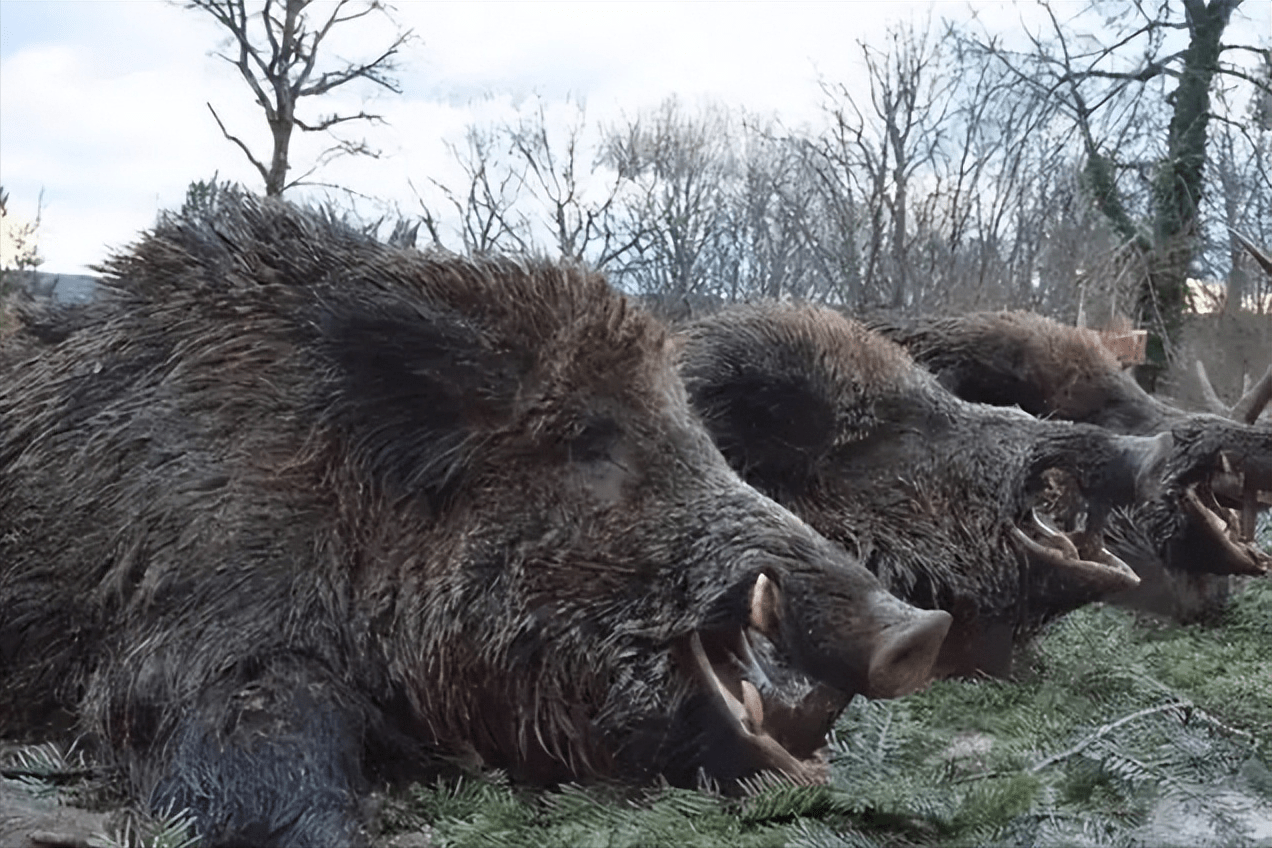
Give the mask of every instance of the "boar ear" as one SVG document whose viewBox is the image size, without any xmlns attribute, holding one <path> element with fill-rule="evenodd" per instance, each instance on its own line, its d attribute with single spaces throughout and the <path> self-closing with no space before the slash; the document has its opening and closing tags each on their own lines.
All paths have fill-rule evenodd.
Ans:
<svg viewBox="0 0 1272 848">
<path fill-rule="evenodd" d="M 820 461 L 835 442 L 836 417 L 834 408 L 825 395 L 799 375 L 775 375 L 745 371 L 718 381 L 686 380 L 693 403 L 731 466 L 752 484 L 767 491 L 798 494 L 807 488 Z"/>
<path fill-rule="evenodd" d="M 434 510 L 440 509 L 461 483 L 483 435 L 509 419 L 520 383 L 530 364 L 525 357 L 496 349 L 462 317 L 414 305 L 380 313 L 357 307 L 348 310 L 329 305 L 319 324 L 324 347 L 336 371 L 334 408 L 328 412 L 336 425 L 347 435 L 349 453 L 368 475 L 395 495 L 425 494 Z"/>
</svg>

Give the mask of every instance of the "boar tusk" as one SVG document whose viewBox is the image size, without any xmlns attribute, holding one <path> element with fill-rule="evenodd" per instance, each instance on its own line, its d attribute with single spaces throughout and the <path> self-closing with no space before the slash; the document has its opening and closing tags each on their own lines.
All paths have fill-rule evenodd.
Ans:
<svg viewBox="0 0 1272 848">
<path fill-rule="evenodd" d="M 1029 552 L 1059 572 L 1101 593 L 1125 590 L 1139 585 L 1140 579 L 1128 565 L 1106 549 L 1101 548 L 1100 561 L 1088 560 L 1067 556 L 1054 548 L 1044 546 L 1017 527 L 1012 527 L 1012 534 Z"/>
<path fill-rule="evenodd" d="M 1244 394 L 1242 398 L 1233 406 L 1231 414 L 1234 419 L 1246 424 L 1254 424 L 1264 409 L 1272 399 L 1272 365 L 1271 363 L 1260 380 Z"/>
<path fill-rule="evenodd" d="M 697 665 L 702 675 L 712 681 L 714 690 L 726 711 L 746 730 L 753 734 L 758 735 L 764 732 L 764 711 L 762 698 L 757 687 L 750 681 L 744 678 L 740 680 L 742 696 L 741 700 L 727 688 L 716 673 L 703 647 L 698 633 L 694 632 L 690 639 L 690 647 Z"/>
<path fill-rule="evenodd" d="M 1253 508 L 1256 512 L 1263 506 L 1272 506 L 1272 491 L 1261 487 L 1267 481 L 1254 479 L 1253 475 L 1248 475 L 1240 471 L 1229 472 L 1217 472 L 1211 475 L 1209 482 L 1211 492 L 1217 497 L 1229 502 L 1238 502 L 1242 504 L 1243 509 Z M 1242 538 L 1250 539 L 1248 534 Z"/>
<path fill-rule="evenodd" d="M 1230 501 L 1236 501 L 1241 499 L 1245 490 L 1244 475 L 1239 472 L 1225 471 L 1211 474 L 1209 484 L 1213 493 Z M 1228 466 L 1227 458 L 1224 456 L 1224 465 Z"/>
<path fill-rule="evenodd" d="M 1258 247 L 1252 240 L 1233 228 L 1229 227 L 1229 232 L 1233 237 L 1252 257 L 1259 266 L 1270 276 L 1272 276 L 1272 258 L 1263 250 Z"/>
<path fill-rule="evenodd" d="M 763 731 L 764 713 L 762 699 L 757 688 L 749 680 L 743 679 L 741 685 L 744 706 L 748 724 L 748 728 L 753 733 L 759 734 Z"/>
<path fill-rule="evenodd" d="M 724 685 L 712 667 L 703 647 L 698 633 L 694 632 L 690 639 L 690 647 L 697 665 L 703 676 L 711 682 L 721 704 L 733 717 L 738 723 L 743 725 L 746 717 L 746 710 L 744 706 Z"/>
<path fill-rule="evenodd" d="M 1208 572 L 1218 574 L 1236 574 L 1261 575 L 1267 572 L 1266 557 L 1247 545 L 1240 545 L 1233 541 L 1229 525 L 1225 522 L 1202 502 L 1196 491 L 1197 484 L 1192 484 L 1185 490 L 1184 499 L 1185 508 L 1194 519 L 1201 522 L 1203 526 L 1220 545 L 1225 555 L 1224 561 L 1215 568 L 1212 562 Z"/>
<path fill-rule="evenodd" d="M 752 678 L 757 679 L 766 687 L 771 686 L 772 682 L 757 659 L 752 649 L 749 635 L 747 629 L 743 629 L 740 635 L 737 654 L 734 659 Z"/>
<path fill-rule="evenodd" d="M 750 596 L 750 614 L 749 623 L 752 628 L 772 639 L 776 638 L 778 629 L 779 605 L 778 588 L 764 573 L 759 573 Z"/>
<path fill-rule="evenodd" d="M 1081 559 L 1078 549 L 1070 538 L 1052 525 L 1035 510 L 1030 510 L 1030 516 L 1035 527 L 1048 541 L 1054 549 L 1058 550 L 1064 556 L 1077 560 Z"/>
<path fill-rule="evenodd" d="M 1243 396 L 1229 409 L 1218 396 L 1209 379 L 1204 365 L 1201 360 L 1196 360 L 1195 366 L 1204 400 L 1206 404 L 1214 413 L 1248 425 L 1254 424 L 1264 409 L 1272 400 L 1272 364 L 1264 373 L 1260 380 L 1244 391 Z"/>
<path fill-rule="evenodd" d="M 1259 491 L 1252 480 L 1247 479 L 1243 488 L 1243 495 L 1241 501 L 1241 510 L 1239 522 L 1240 526 L 1240 537 L 1243 542 L 1249 542 L 1255 539 L 1259 509 Z"/>
<path fill-rule="evenodd" d="M 1205 366 L 1199 358 L 1195 363 L 1195 369 L 1204 401 L 1213 413 L 1225 417 L 1229 417 L 1230 411 L 1218 396 L 1209 378 Z"/>
<path fill-rule="evenodd" d="M 742 702 L 724 686 L 714 671 L 703 647 L 699 633 L 693 632 L 689 641 L 695 664 L 702 675 L 712 681 L 716 704 L 721 707 L 734 719 L 738 730 L 747 741 L 765 760 L 768 769 L 781 773 L 796 784 L 819 784 L 827 782 L 829 776 L 825 764 L 815 762 L 807 763 L 798 760 L 763 728 L 764 714 L 762 698 L 757 688 L 748 680 L 741 680 Z"/>
<path fill-rule="evenodd" d="M 1196 491 L 1197 483 L 1188 486 L 1185 492 L 1185 499 L 1188 506 L 1195 516 L 1206 524 L 1213 533 L 1223 538 L 1228 538 L 1228 525 L 1212 510 L 1203 504 Z"/>
</svg>

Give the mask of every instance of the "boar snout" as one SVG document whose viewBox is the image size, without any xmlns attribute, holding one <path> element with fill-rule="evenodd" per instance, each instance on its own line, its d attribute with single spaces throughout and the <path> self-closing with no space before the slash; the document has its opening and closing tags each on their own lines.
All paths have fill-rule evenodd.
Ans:
<svg viewBox="0 0 1272 848">
<path fill-rule="evenodd" d="M 796 652 L 800 664 L 818 678 L 849 695 L 860 693 L 871 698 L 899 697 L 922 688 L 932 677 L 934 664 L 953 619 L 948 612 L 937 610 L 923 610 L 905 603 L 880 587 L 865 591 L 850 607 L 837 603 L 834 581 L 823 581 L 819 591 L 802 591 L 801 580 L 788 580 L 791 590 L 782 604 L 752 598 L 752 622 L 756 629 L 780 632 L 780 641 Z M 852 615 L 841 615 L 845 609 L 851 609 Z"/>
<path fill-rule="evenodd" d="M 913 608 L 904 611 L 905 617 L 881 631 L 874 654 L 869 665 L 865 695 L 871 698 L 884 698 L 899 697 L 920 690 L 931 680 L 933 666 L 953 619 L 949 613 L 939 610 L 918 610 Z"/>
</svg>

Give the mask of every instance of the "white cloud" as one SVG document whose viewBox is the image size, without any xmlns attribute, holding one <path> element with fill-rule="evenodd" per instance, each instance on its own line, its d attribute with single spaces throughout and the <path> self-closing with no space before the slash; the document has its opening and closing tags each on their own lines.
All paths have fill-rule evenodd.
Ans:
<svg viewBox="0 0 1272 848">
<path fill-rule="evenodd" d="M 928 2 L 425 2 L 398 0 L 400 21 L 415 30 L 422 43 L 404 57 L 403 95 L 363 90 L 320 105 L 323 113 L 370 98 L 369 110 L 383 112 L 391 125 L 357 132 L 388 155 L 379 161 L 340 161 L 321 172 L 320 177 L 414 208 L 407 180 L 452 179 L 458 169 L 446 154 L 445 140 L 458 141 L 470 121 L 509 116 L 517 102 L 537 92 L 550 102 L 572 95 L 586 101 L 589 120 L 614 121 L 676 94 L 690 104 L 706 98 L 780 117 L 791 126 L 818 120 L 818 75 L 861 85 L 856 41 L 879 42 L 889 20 L 926 15 Z M 210 100 L 233 131 L 242 134 L 265 155 L 265 123 L 234 68 L 209 54 L 223 40 L 215 23 L 196 12 L 156 0 L 98 0 L 75 2 L 0 1 L 0 180 L 16 201 L 46 192 L 41 247 L 51 271 L 76 272 L 104 257 L 104 246 L 125 244 L 163 208 L 179 205 L 189 182 L 219 174 L 255 186 L 260 180 L 239 151 L 222 138 L 204 103 Z M 1022 15 L 1037 15 L 1036 7 L 978 2 L 978 17 L 989 29 L 1017 29 Z M 1237 12 L 1232 33 L 1266 38 L 1270 3 L 1246 3 Z M 331 46 L 343 55 L 365 55 L 366 45 L 385 43 L 391 29 L 376 33 L 350 30 Z M 293 162 L 298 166 L 321 149 L 317 140 L 299 138 Z M 935 15 L 966 15 L 961 1 L 931 3 Z"/>
</svg>

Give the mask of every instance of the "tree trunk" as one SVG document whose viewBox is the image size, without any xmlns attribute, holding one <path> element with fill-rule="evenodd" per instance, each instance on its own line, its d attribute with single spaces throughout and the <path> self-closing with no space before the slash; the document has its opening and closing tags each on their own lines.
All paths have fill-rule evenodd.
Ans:
<svg viewBox="0 0 1272 848">
<path fill-rule="evenodd" d="M 289 109 L 284 113 L 280 108 L 280 117 L 286 113 L 286 118 L 270 124 L 273 146 L 269 171 L 266 178 L 265 193 L 267 197 L 280 197 L 287 185 L 287 172 L 289 168 L 289 145 L 294 123 Z"/>
<path fill-rule="evenodd" d="M 1221 37 L 1238 0 L 1183 0 L 1191 36 L 1179 82 L 1174 94 L 1174 110 L 1169 128 L 1166 155 L 1159 167 L 1153 195 L 1153 244 L 1148 266 L 1148 277 L 1141 289 L 1138 305 L 1140 319 L 1162 333 L 1164 353 L 1168 348 L 1181 322 L 1186 303 L 1188 274 L 1198 246 L 1198 206 L 1203 190 L 1211 84 L 1217 69 Z"/>
</svg>

